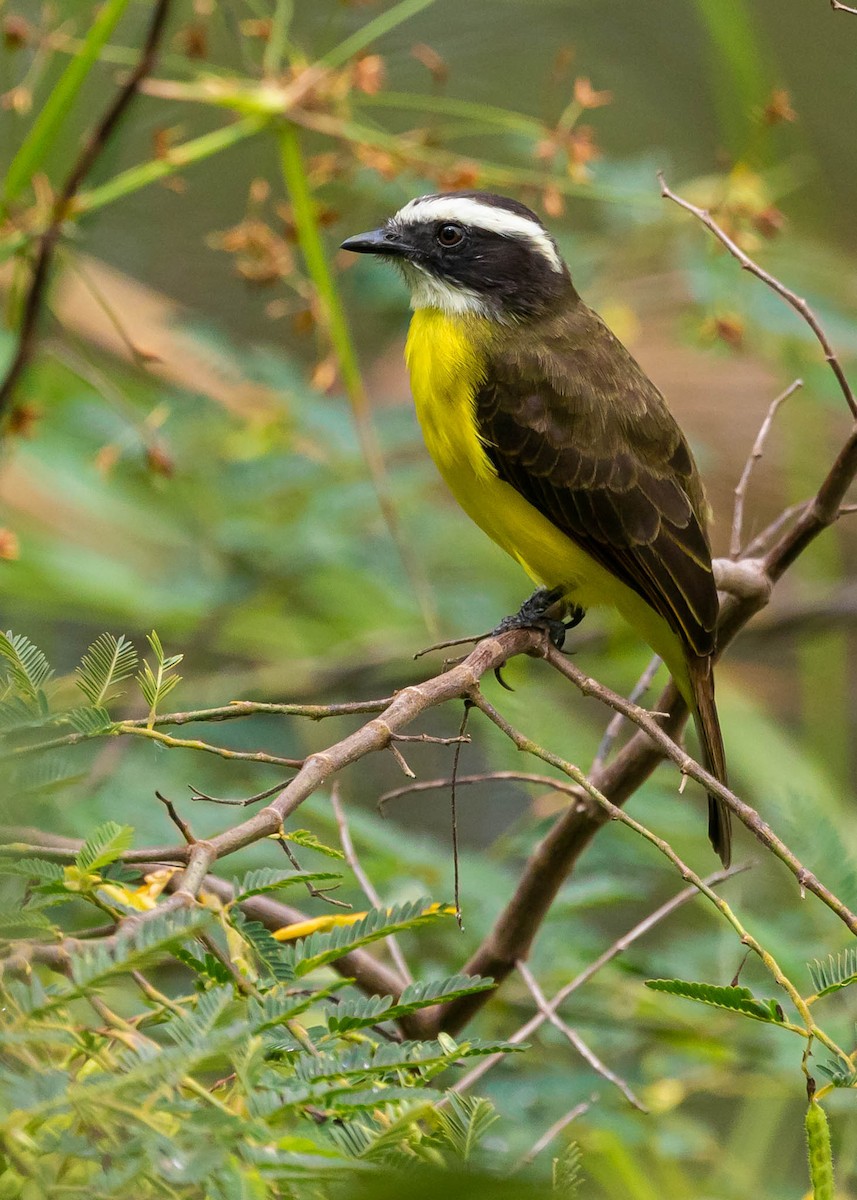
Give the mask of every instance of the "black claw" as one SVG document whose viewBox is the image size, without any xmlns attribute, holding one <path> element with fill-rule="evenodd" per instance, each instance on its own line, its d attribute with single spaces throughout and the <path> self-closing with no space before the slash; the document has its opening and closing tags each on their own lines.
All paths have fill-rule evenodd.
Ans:
<svg viewBox="0 0 857 1200">
<path fill-rule="evenodd" d="M 565 629 L 569 630 L 574 628 L 582 622 L 586 614 L 586 610 L 575 604 L 568 614 L 564 623 Z"/>
<path fill-rule="evenodd" d="M 563 619 L 547 616 L 548 612 L 563 599 L 564 592 L 562 588 L 547 589 L 543 587 L 536 590 L 521 606 L 518 613 L 505 617 L 491 632 L 494 636 L 514 629 L 529 628 L 537 628 L 546 632 L 552 644 L 559 650 L 563 649 L 567 632 L 578 625 L 585 615 L 585 610 L 574 604 Z M 498 681 L 506 690 L 514 691 L 502 677 L 499 667 L 493 672 Z"/>
<path fill-rule="evenodd" d="M 502 666 L 494 667 L 494 675 L 498 683 L 507 691 L 514 692 L 515 689 L 506 682 L 502 675 Z"/>
</svg>

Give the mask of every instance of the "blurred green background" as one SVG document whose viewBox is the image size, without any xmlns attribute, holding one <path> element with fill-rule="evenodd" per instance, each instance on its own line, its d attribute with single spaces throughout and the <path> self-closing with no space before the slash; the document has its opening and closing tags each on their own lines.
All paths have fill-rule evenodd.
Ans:
<svg viewBox="0 0 857 1200">
<path fill-rule="evenodd" d="M 716 550 L 728 547 L 732 492 L 769 401 L 798 374 L 806 382 L 781 413 L 747 500 L 747 539 L 785 505 L 811 494 L 848 427 L 847 412 L 809 331 L 782 302 L 715 249 L 703 228 L 659 199 L 655 171 L 696 202 L 709 204 L 763 264 L 810 300 L 846 361 L 857 354 L 854 102 L 857 91 L 857 20 L 799 0 L 659 0 L 636 6 L 613 0 L 437 0 L 402 20 L 401 5 L 325 1 L 276 6 L 289 20 L 285 51 L 293 72 L 385 14 L 395 18 L 322 109 L 339 122 L 336 135 L 302 128 L 302 147 L 371 404 L 371 425 L 383 451 L 405 562 L 385 521 L 298 247 L 274 139 L 264 131 L 84 215 L 70 226 L 44 326 L 43 347 L 19 394 L 17 428 L 0 461 L 2 623 L 41 645 L 59 672 L 59 702 L 74 689 L 64 677 L 100 632 L 126 633 L 142 648 L 149 629 L 186 658 L 174 708 L 218 705 L 238 697 L 319 703 L 381 696 L 439 669 L 441 658 L 412 660 L 425 643 L 489 628 L 525 596 L 527 581 L 451 504 L 427 459 L 412 412 L 401 354 L 409 313 L 401 282 L 373 262 L 346 263 L 335 247 L 421 192 L 472 184 L 513 193 L 547 216 L 583 295 L 605 314 L 667 396 L 695 447 L 716 515 Z M 803 1098 L 796 1039 L 645 991 L 642 979 L 672 975 L 729 983 L 743 957 L 733 934 L 696 901 L 608 968 L 566 1006 L 565 1015 L 644 1098 L 654 1115 L 635 1113 L 551 1031 L 480 1084 L 505 1118 L 491 1130 L 491 1152 L 518 1158 L 561 1113 L 597 1090 L 599 1102 L 565 1134 L 580 1140 L 590 1196 L 799 1199 L 807 1191 L 799 1122 Z M 721 665 L 718 692 L 734 784 L 848 905 L 857 905 L 855 806 L 855 538 L 846 520 L 808 552 Z M 54 756 L 44 778 L 9 802 L 2 818 L 76 836 L 104 818 L 134 823 L 140 844 L 172 838 L 154 787 L 181 802 L 190 784 L 213 795 L 247 795 L 277 782 L 277 770 L 114 739 Z M 650 849 L 620 828 L 604 829 L 540 932 L 531 965 L 549 995 L 681 884 Z M 463 933 L 409 937 L 413 964 L 459 968 L 511 893 L 523 858 L 558 810 L 555 796 L 507 782 L 461 793 Z M 443 791 L 400 800 L 376 816 L 377 795 L 403 781 L 392 759 L 364 762 L 341 781 L 363 861 L 385 901 L 452 893 L 448 798 Z M 64 0 L 61 11 L 17 0 L 1 4 L 0 164 L 8 164 L 93 15 L 90 3 Z M 260 76 L 268 0 L 219 3 L 176 3 L 156 78 L 190 85 L 215 76 L 240 91 Z M 726 894 L 793 977 L 808 984 L 805 959 L 842 949 L 846 931 L 739 831 L 738 857 L 760 859 Z M 486 691 L 527 734 L 587 767 L 609 715 L 530 661 L 508 668 L 515 694 Z M 223 106 L 165 87 L 141 96 L 86 187 L 97 187 L 153 157 L 169 164 L 173 147 L 228 124 Z M 83 90 L 32 191 L 37 203 L 60 181 L 144 28 L 148 5 L 132 4 Z M 712 869 L 699 793 L 678 799 L 674 772 L 661 770 L 631 805 L 702 872 Z M 627 693 L 648 659 L 628 632 L 593 613 L 574 637 L 584 670 Z M 301 757 L 354 725 L 258 719 L 217 728 L 219 744 Z M 831 1096 L 839 1197 L 857 1196 L 857 1125 L 850 1094 Z M 533 1010 L 529 993 L 513 979 L 475 1022 L 483 1036 L 507 1037 Z M 510 746 L 474 718 L 461 770 L 526 769 Z M 0 268 L 6 307 L 0 361 L 10 355 L 24 275 L 8 260 Z M 450 749 L 414 745 L 407 758 L 419 778 L 449 773 Z M 328 798 L 319 793 L 302 810 L 299 823 L 335 839 Z M 183 804 L 198 834 L 224 826 L 224 813 Z M 452 736 L 461 710 L 436 710 L 421 729 Z M 846 993 L 832 1022 L 847 1042 L 854 1011 Z M 269 863 L 267 846 L 243 854 L 247 866 Z M 564 114 L 569 137 L 545 148 Z M 762 969 L 748 962 L 742 982 L 760 983 Z M 142 700 L 127 696 L 127 715 L 144 713 Z"/>
</svg>

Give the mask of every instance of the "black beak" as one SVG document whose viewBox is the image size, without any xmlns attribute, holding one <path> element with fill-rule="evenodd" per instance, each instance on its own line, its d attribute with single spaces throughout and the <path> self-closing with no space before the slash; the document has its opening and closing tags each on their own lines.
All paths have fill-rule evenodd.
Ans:
<svg viewBox="0 0 857 1200">
<path fill-rule="evenodd" d="M 394 257 L 402 257 L 413 252 L 414 248 L 399 240 L 394 232 L 382 228 L 346 239 L 341 245 L 342 249 L 356 253 L 373 254 Z"/>
</svg>

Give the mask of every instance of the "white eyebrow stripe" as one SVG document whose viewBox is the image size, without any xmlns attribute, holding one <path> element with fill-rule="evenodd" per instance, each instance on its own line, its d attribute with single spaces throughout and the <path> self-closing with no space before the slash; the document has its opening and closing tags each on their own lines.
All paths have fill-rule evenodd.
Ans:
<svg viewBox="0 0 857 1200">
<path fill-rule="evenodd" d="M 394 218 L 394 222 L 405 224 L 415 224 L 427 221 L 452 221 L 472 226 L 507 237 L 525 238 L 542 254 L 556 272 L 562 272 L 563 264 L 552 238 L 537 221 L 507 210 L 482 203 L 469 197 L 451 196 L 416 198 L 403 207 Z"/>
</svg>

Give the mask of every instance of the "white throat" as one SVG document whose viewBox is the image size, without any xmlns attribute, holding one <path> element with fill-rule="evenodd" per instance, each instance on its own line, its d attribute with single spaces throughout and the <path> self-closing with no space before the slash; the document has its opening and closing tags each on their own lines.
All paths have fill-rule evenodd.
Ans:
<svg viewBox="0 0 857 1200">
<path fill-rule="evenodd" d="M 438 309 L 448 315 L 463 315 L 468 313 L 486 317 L 496 317 L 496 313 L 486 301 L 474 291 L 456 286 L 448 283 L 413 263 L 401 263 L 400 265 L 410 290 L 411 300 L 411 308 L 415 310 L 430 308 Z"/>
</svg>

